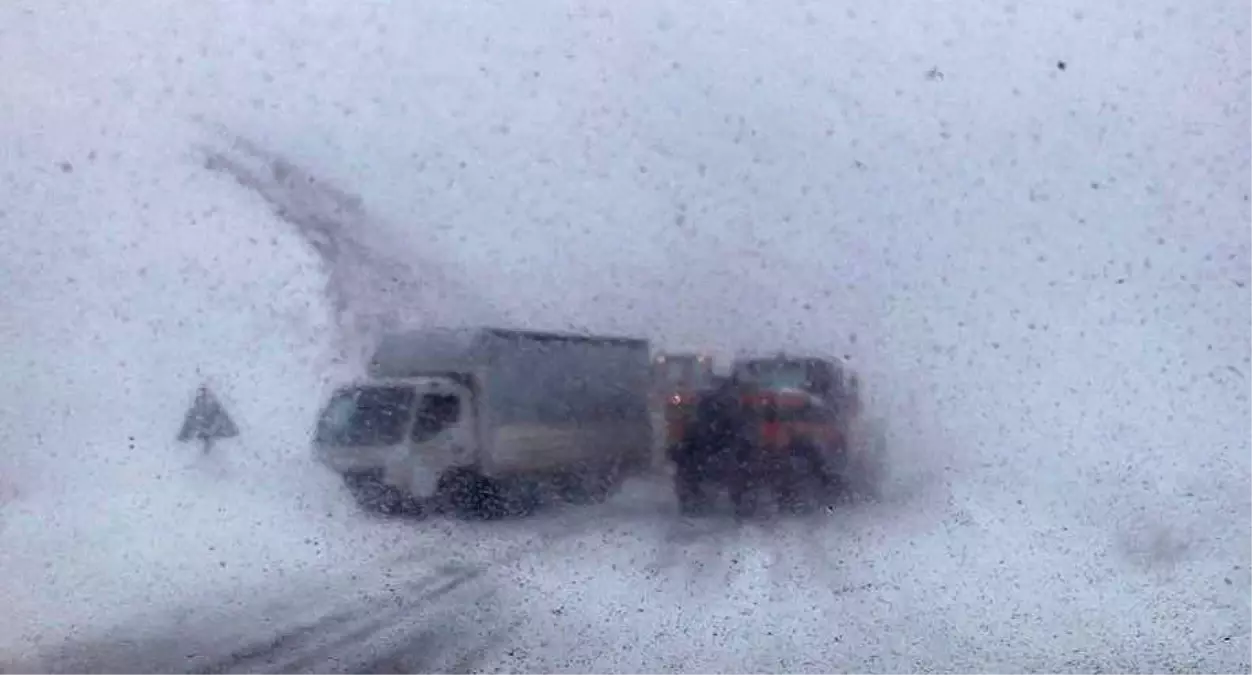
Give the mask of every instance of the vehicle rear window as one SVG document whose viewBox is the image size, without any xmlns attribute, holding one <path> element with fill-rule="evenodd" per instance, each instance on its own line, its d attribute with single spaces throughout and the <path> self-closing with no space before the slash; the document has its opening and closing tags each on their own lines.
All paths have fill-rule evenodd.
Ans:
<svg viewBox="0 0 1252 675">
<path fill-rule="evenodd" d="M 391 445 L 403 440 L 416 398 L 416 392 L 412 387 L 382 386 L 343 388 L 334 394 L 324 410 L 318 425 L 317 441 L 328 444 L 352 446 L 368 446 Z"/>
<path fill-rule="evenodd" d="M 803 365 L 788 363 L 782 364 L 770 362 L 752 362 L 740 368 L 738 375 L 741 380 L 765 388 L 792 388 L 806 390 L 811 387 L 811 380 L 809 372 Z"/>
</svg>

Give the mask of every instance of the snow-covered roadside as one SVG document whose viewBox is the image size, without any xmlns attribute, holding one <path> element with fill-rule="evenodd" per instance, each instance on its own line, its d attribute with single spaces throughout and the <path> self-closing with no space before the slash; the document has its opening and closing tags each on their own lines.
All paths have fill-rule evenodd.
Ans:
<svg viewBox="0 0 1252 675">
<path fill-rule="evenodd" d="M 287 584 L 302 585 L 372 567 L 395 554 L 395 549 L 410 551 L 418 537 L 411 523 L 380 523 L 358 514 L 340 494 L 336 483 L 299 462 L 277 463 L 273 469 L 284 479 L 263 484 L 239 471 L 189 464 L 173 468 L 166 478 L 124 490 L 114 483 L 65 495 L 31 497 L 15 502 L 4 510 L 0 566 L 16 574 L 4 590 L 8 606 L 0 630 L 0 652 L 8 658 L 30 658 L 33 648 L 50 648 L 66 638 L 82 640 L 118 625 L 144 621 L 176 607 L 225 612 L 290 589 Z"/>
<path fill-rule="evenodd" d="M 205 169 L 193 150 L 201 130 L 156 111 L 146 117 L 135 111 L 94 106 L 91 89 L 35 71 L 0 85 L 6 97 L 23 95 L 26 107 L 2 109 L 0 132 L 12 141 L 0 164 L 8 196 L 0 214 L 0 277 L 7 290 L 0 302 L 0 373 L 9 385 L 0 394 L 0 471 L 5 494 L 0 504 L 0 594 L 8 603 L 0 621 L 0 660 L 24 659 L 37 647 L 92 634 L 134 618 L 188 605 L 223 606 L 334 569 L 340 572 L 374 564 L 399 541 L 408 549 L 418 542 L 410 528 L 364 521 L 335 477 L 312 462 L 306 444 L 317 408 L 326 391 L 335 328 L 324 303 L 325 271 L 313 251 L 255 195 Z M 217 443 L 210 455 L 174 440 L 184 413 L 201 383 L 210 384 L 240 428 L 240 437 Z"/>
</svg>

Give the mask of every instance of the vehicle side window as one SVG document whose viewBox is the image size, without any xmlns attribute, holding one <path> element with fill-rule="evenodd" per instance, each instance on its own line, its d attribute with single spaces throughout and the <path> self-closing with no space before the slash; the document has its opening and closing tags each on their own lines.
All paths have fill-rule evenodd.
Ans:
<svg viewBox="0 0 1252 675">
<path fill-rule="evenodd" d="M 420 441 L 428 440 L 447 428 L 453 425 L 461 418 L 461 401 L 459 397 L 453 394 L 427 394 L 422 397 L 412 432 L 413 440 Z"/>
</svg>

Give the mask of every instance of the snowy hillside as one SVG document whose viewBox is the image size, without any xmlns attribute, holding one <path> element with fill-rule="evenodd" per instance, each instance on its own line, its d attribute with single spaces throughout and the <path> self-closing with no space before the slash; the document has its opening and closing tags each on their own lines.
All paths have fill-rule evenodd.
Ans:
<svg viewBox="0 0 1252 675">
<path fill-rule="evenodd" d="M 201 578 L 218 581 L 215 593 L 275 571 L 338 555 L 358 536 L 344 520 L 354 517 L 334 482 L 308 465 L 304 439 L 324 384 L 322 377 L 330 358 L 327 311 L 319 299 L 322 274 L 317 261 L 295 234 L 279 226 L 254 199 L 190 162 L 187 132 L 155 121 L 139 130 L 101 133 L 100 128 L 125 129 L 134 122 L 109 113 L 71 106 L 69 95 L 21 119 L 5 116 L 5 136 L 16 141 L 5 160 L 4 268 L 7 289 L 4 311 L 5 381 L 12 383 L 3 405 L 1 480 L 8 489 L 0 525 L 3 567 L 13 572 L 4 594 L 14 606 L 3 621 L 3 642 L 54 636 L 76 624 L 185 598 Z M 220 443 L 213 456 L 198 457 L 198 446 L 175 443 L 174 436 L 198 384 L 207 381 L 214 387 L 243 431 L 240 439 Z"/>
<path fill-rule="evenodd" d="M 347 338 L 384 324 L 414 296 L 420 321 L 503 318 L 516 323 L 647 334 L 658 342 L 731 349 L 792 345 L 846 354 L 862 367 L 892 430 L 899 477 L 930 486 L 980 549 L 1010 540 L 1076 575 L 1094 567 L 1158 589 L 1153 612 L 1210 616 L 1247 651 L 1249 624 L 1249 438 L 1250 316 L 1248 6 L 1229 2 L 1004 4 L 641 3 L 345 5 L 305 2 L 171 6 L 142 0 L 77 6 L 15 1 L 0 9 L 0 132 L 12 141 L 0 164 L 5 197 L 0 208 L 0 333 L 7 388 L 0 411 L 0 566 L 21 571 L 3 589 L 20 610 L 0 624 L 0 646 L 19 645 L 141 609 L 253 583 L 274 584 L 273 570 L 361 562 L 392 545 L 393 530 L 361 526 L 335 481 L 308 464 L 304 439 Z M 277 211 L 273 196 L 205 158 L 233 152 L 230 139 L 197 120 L 217 122 L 362 199 L 345 254 L 329 256 Z M 208 460 L 172 440 L 196 386 L 207 379 L 222 396 L 242 432 Z M 1040 599 L 1060 594 L 1040 575 L 1019 590 Z M 223 561 L 242 570 L 189 587 Z"/>
</svg>

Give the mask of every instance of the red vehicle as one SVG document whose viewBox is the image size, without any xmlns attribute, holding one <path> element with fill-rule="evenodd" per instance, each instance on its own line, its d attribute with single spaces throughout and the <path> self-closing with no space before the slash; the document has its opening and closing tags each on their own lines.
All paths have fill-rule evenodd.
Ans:
<svg viewBox="0 0 1252 675">
<path fill-rule="evenodd" d="M 793 502 L 804 477 L 816 478 L 817 487 L 827 492 L 842 487 L 849 464 L 849 426 L 860 410 L 859 379 L 840 363 L 827 358 L 780 354 L 772 357 L 741 359 L 732 367 L 732 377 L 745 388 L 744 403 L 753 425 L 754 452 L 747 470 L 773 485 L 780 502 Z"/>
<path fill-rule="evenodd" d="M 693 441 L 673 456 L 681 466 L 675 487 L 684 510 L 698 510 L 704 500 L 701 482 L 721 483 L 728 488 L 738 513 L 745 515 L 755 511 L 760 487 L 771 487 L 780 506 L 792 510 L 814 500 L 801 500 L 803 487 L 811 487 L 823 501 L 841 492 L 850 464 L 849 428 L 861 409 L 858 378 L 842 364 L 826 358 L 780 354 L 771 357 L 738 359 L 733 365 L 729 381 L 736 401 L 733 424 L 740 439 L 733 449 L 719 447 L 699 448 L 700 443 L 726 445 L 725 439 L 701 441 L 702 426 L 726 424 L 727 420 L 691 419 L 683 431 Z"/>
</svg>

